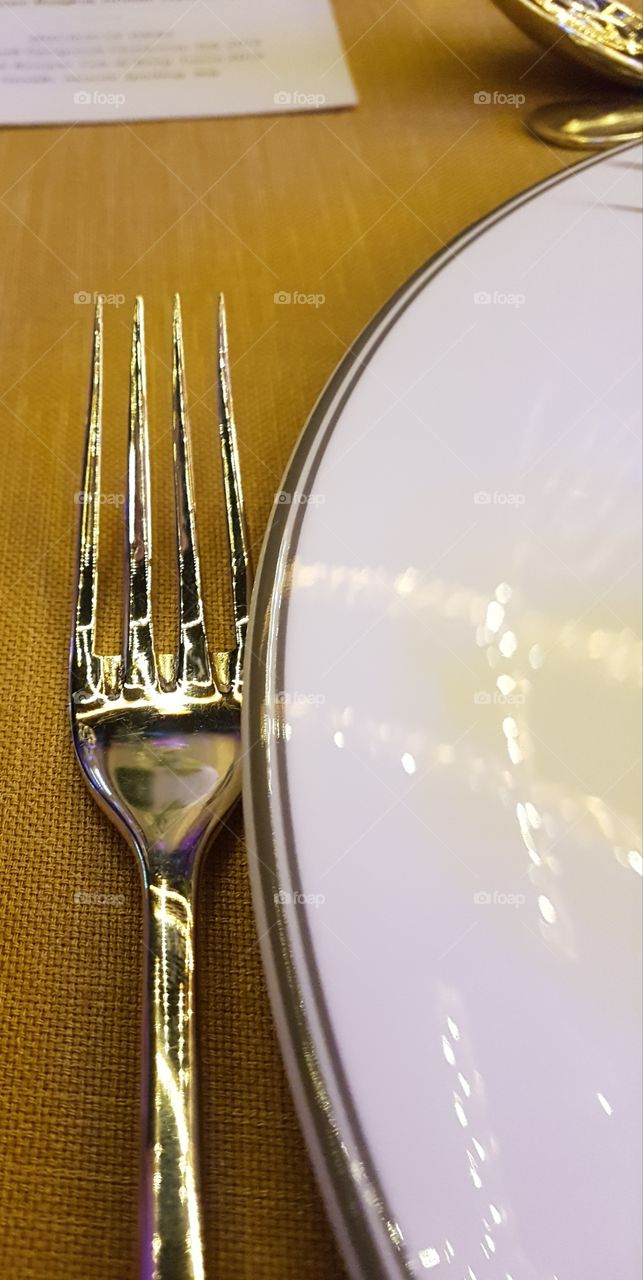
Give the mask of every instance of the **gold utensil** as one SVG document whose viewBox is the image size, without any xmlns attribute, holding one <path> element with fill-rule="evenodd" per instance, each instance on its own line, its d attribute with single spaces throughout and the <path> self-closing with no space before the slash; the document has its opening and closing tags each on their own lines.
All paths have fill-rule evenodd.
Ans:
<svg viewBox="0 0 643 1280">
<path fill-rule="evenodd" d="M 151 603 L 152 556 L 143 302 L 137 298 L 134 315 L 130 383 L 125 609 L 122 656 L 98 656 L 95 647 L 100 490 L 103 329 L 100 303 L 95 318 L 76 597 L 70 663 L 70 708 L 74 745 L 82 773 L 93 794 L 134 851 L 142 875 L 145 927 L 144 1123 L 141 1192 L 141 1280 L 202 1280 L 204 1273 L 199 1201 L 195 1071 L 194 934 L 196 879 L 203 848 L 240 793 L 240 715 L 250 573 L 233 410 L 223 298 L 219 301 L 218 364 L 220 443 L 224 479 L 236 641 L 232 651 L 209 653 L 197 541 L 180 304 L 176 297 L 173 322 L 173 435 L 180 620 L 178 653 L 156 656 Z"/>
<path fill-rule="evenodd" d="M 542 140 L 554 145 L 577 148 L 604 149 L 643 137 L 643 109 L 630 100 L 619 105 L 610 105 L 593 101 L 549 104 L 539 108 L 527 118 L 526 127 Z"/>
<path fill-rule="evenodd" d="M 643 26 L 640 16 L 625 5 L 611 0 L 494 0 L 497 6 L 518 26 L 541 45 L 571 57 L 604 76 L 633 85 L 643 84 Z"/>
</svg>

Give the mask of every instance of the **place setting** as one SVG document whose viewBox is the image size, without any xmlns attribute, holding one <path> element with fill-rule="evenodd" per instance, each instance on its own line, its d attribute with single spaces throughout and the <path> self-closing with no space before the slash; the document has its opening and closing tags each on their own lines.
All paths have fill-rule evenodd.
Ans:
<svg viewBox="0 0 643 1280">
<path fill-rule="evenodd" d="M 1 591 L 24 562 L 23 630 L 8 648 L 6 833 L 11 844 L 18 824 L 17 780 L 26 786 L 44 835 L 23 831 L 37 902 L 31 924 L 15 877 L 0 969 L 6 1028 L 5 1188 L 0 1205 L 7 1280 L 121 1276 L 149 1280 L 454 1277 L 458 1280 L 635 1280 L 641 1268 L 641 326 L 642 16 L 608 0 L 490 0 L 476 5 L 478 42 L 455 44 L 434 6 L 365 4 L 361 28 L 344 26 L 344 5 L 133 0 L 7 3 L 0 14 L 0 141 L 28 187 L 58 147 L 79 147 L 60 189 L 69 255 L 88 252 L 71 301 L 53 283 L 68 261 L 31 226 L 31 205 L 13 217 L 14 297 L 35 239 L 44 264 L 28 281 L 30 304 L 4 329 L 8 438 L 3 480 L 5 535 L 17 544 Z M 138 189 L 117 228 L 104 215 L 89 238 L 80 210 L 133 173 L 132 137 L 158 158 L 166 136 L 201 164 L 211 127 L 234 138 L 229 174 L 238 216 L 215 204 L 216 234 L 189 235 L 185 210 L 145 240 L 141 231 L 163 188 Z M 421 105 L 433 110 L 430 80 L 410 70 L 421 39 L 438 61 L 444 114 L 459 117 L 411 186 L 390 185 L 376 66 L 405 31 L 409 42 L 395 53 L 414 90 L 393 79 L 390 155 L 422 146 Z M 488 177 L 449 158 L 462 189 L 485 190 L 475 209 L 443 179 L 445 158 L 484 127 Z M 270 207 L 306 173 L 324 195 L 315 219 L 293 198 L 292 223 Z M 114 996 L 100 1013 L 66 997 L 85 972 Z M 38 971 L 62 1031 L 55 1049 L 33 1010 Z M 489 30 L 506 35 L 511 74 L 493 81 Z M 87 1152 L 89 1167 L 68 1164 L 55 1135 L 65 1111 L 70 1150 Z M 253 238 L 244 219 L 250 191 L 272 234 Z M 329 190 L 322 130 L 335 131 L 337 186 Z M 51 342 L 38 290 L 61 317 L 80 306 Z M 388 201 L 379 215 L 354 176 L 354 163 Z M 267 262 L 269 244 L 299 263 L 290 279 Z M 73 1177 L 71 1220 L 60 1234 L 50 1230 Z M 74 830 L 66 871 L 52 835 Z M 274 126 L 284 140 L 267 165 L 262 143 Z M 224 970 L 211 949 L 214 928 L 227 934 Z M 455 106 L 444 89 L 452 75 L 467 87 Z M 161 181 L 189 187 L 163 157 Z M 319 271 L 315 239 L 324 240 L 329 265 Z M 14 604 L 6 609 L 7 636 L 17 633 Z M 490 163 L 505 148 L 508 179 Z M 52 1100 L 45 1116 L 38 1071 Z M 32 329 L 36 354 L 19 354 Z"/>
</svg>

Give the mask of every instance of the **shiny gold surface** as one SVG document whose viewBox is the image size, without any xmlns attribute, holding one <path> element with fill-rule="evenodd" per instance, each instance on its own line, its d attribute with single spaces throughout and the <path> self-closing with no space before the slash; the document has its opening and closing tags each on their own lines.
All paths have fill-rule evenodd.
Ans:
<svg viewBox="0 0 643 1280">
<path fill-rule="evenodd" d="M 570 56 L 596 72 L 617 80 L 637 84 L 643 83 L 643 27 L 639 15 L 624 4 L 616 3 L 612 0 L 494 0 L 497 6 L 527 34 L 544 46 Z"/>
<path fill-rule="evenodd" d="M 210 654 L 207 641 L 196 528 L 180 305 L 176 297 L 173 322 L 173 440 L 179 593 L 180 636 L 177 655 L 155 655 L 152 615 L 152 558 L 146 376 L 142 299 L 137 299 L 134 316 L 130 378 L 125 618 L 123 656 L 102 657 L 95 653 L 103 372 L 103 327 L 101 303 L 96 310 L 79 551 L 78 579 L 70 674 L 70 705 L 75 748 L 83 773 L 95 796 L 137 855 L 144 888 L 146 950 L 140 1275 L 145 1280 L 200 1280 L 204 1277 L 195 1114 L 194 897 L 200 855 L 208 837 L 221 822 L 239 794 L 239 733 L 249 568 L 231 392 L 223 299 L 219 305 L 218 373 L 220 440 L 228 529 L 236 642 L 234 650 Z"/>
<path fill-rule="evenodd" d="M 541 107 L 527 119 L 527 128 L 542 140 L 553 145 L 584 149 L 606 149 L 622 143 L 635 140 L 643 136 L 643 111 L 640 105 L 628 101 L 620 105 L 609 106 L 595 102 L 567 103 L 553 104 Z"/>
</svg>

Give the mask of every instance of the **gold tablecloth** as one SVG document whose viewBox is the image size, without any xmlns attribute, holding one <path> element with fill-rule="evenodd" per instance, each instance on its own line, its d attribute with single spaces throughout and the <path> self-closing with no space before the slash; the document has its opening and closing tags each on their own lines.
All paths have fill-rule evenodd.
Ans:
<svg viewBox="0 0 643 1280">
<path fill-rule="evenodd" d="M 81 298 L 97 290 L 113 297 L 106 307 L 106 449 L 102 519 L 102 651 L 119 649 L 118 614 L 108 602 L 120 597 L 129 325 L 133 294 L 143 293 L 147 309 L 159 648 L 172 648 L 173 531 L 170 436 L 170 309 L 172 291 L 181 289 L 187 333 L 187 364 L 198 464 L 199 521 L 212 618 L 226 606 L 224 531 L 214 429 L 214 299 L 219 288 L 227 295 L 242 470 L 255 560 L 286 460 L 318 393 L 352 338 L 410 273 L 472 220 L 577 157 L 539 145 L 523 129 L 522 116 L 537 105 L 590 87 L 581 73 L 534 48 L 487 0 L 458 5 L 429 0 L 338 0 L 337 17 L 360 98 L 357 110 L 255 118 L 0 130 L 1 373 L 0 650 L 2 661 L 1 1093 L 0 1272 L 4 1280 L 125 1280 L 136 1275 L 141 912 L 135 863 L 85 790 L 73 756 L 66 713 L 66 669 L 76 521 L 91 331 L 91 308 Z M 223 1280 L 334 1280 L 344 1274 L 318 1194 L 290 1099 L 268 1005 L 251 908 L 241 813 L 208 856 L 202 880 L 198 951 L 207 1275 Z M 475 102 L 479 92 L 525 95 L 524 106 Z M 323 295 L 320 305 L 275 303 L 281 291 Z"/>
</svg>

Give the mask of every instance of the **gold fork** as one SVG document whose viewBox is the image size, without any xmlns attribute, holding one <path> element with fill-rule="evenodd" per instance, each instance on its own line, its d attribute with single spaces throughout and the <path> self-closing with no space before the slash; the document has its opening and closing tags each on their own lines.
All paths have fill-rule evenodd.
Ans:
<svg viewBox="0 0 643 1280">
<path fill-rule="evenodd" d="M 240 793 L 240 719 L 250 571 L 231 392 L 224 303 L 220 297 L 218 325 L 218 385 L 220 440 L 229 541 L 236 643 L 232 651 L 210 653 L 207 641 L 196 530 L 190 439 L 187 412 L 180 300 L 175 298 L 173 319 L 173 439 L 180 624 L 178 654 L 155 655 L 151 603 L 152 556 L 143 302 L 135 300 L 130 377 L 125 606 L 123 656 L 98 656 L 95 651 L 100 485 L 103 328 L 100 302 L 95 316 L 76 594 L 70 665 L 70 713 L 75 750 L 84 776 L 94 796 L 133 849 L 143 877 L 145 929 L 145 984 L 140 1274 L 143 1280 L 200 1280 L 204 1276 L 195 1113 L 194 925 L 196 881 L 200 856 L 209 837 L 221 823 Z"/>
</svg>

